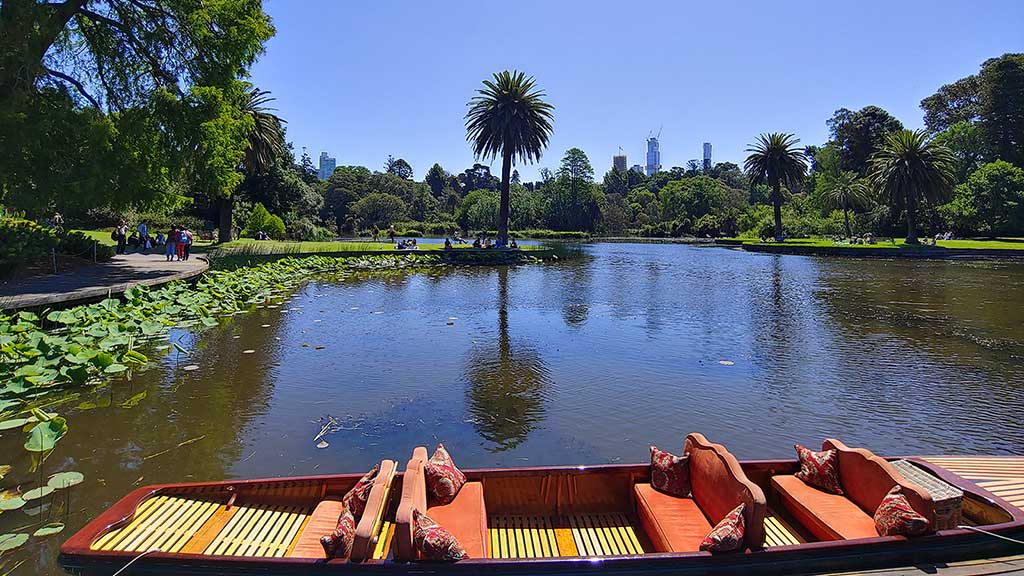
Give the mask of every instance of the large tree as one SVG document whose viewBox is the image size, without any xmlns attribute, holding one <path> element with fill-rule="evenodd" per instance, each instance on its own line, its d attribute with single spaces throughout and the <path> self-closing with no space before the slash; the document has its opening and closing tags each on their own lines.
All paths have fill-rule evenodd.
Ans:
<svg viewBox="0 0 1024 576">
<path fill-rule="evenodd" d="M 507 246 L 508 236 L 511 168 L 516 161 L 529 162 L 539 160 L 543 149 L 547 146 L 552 130 L 553 106 L 543 100 L 545 93 L 536 88 L 535 80 L 521 72 L 504 71 L 493 75 L 493 80 L 484 80 L 484 86 L 469 103 L 470 109 L 466 116 L 467 139 L 472 145 L 475 154 L 479 159 L 502 157 L 502 170 L 498 230 L 498 242 Z"/>
<path fill-rule="evenodd" d="M 819 191 L 829 206 L 842 209 L 844 217 L 844 225 L 847 238 L 852 236 L 849 214 L 850 208 L 866 206 L 870 199 L 869 188 L 864 180 L 858 177 L 856 173 L 849 171 L 842 171 L 838 175 L 822 177 L 818 185 Z"/>
<path fill-rule="evenodd" d="M 448 173 L 436 162 L 428 171 L 425 177 L 424 182 L 430 187 L 431 191 L 435 198 L 441 198 L 445 187 L 448 183 L 449 179 Z"/>
<path fill-rule="evenodd" d="M 219 84 L 242 75 L 263 50 L 263 42 L 273 35 L 273 27 L 259 0 L 216 0 L 201 2 L 190 0 L 66 0 L 62 2 L 42 2 L 38 0 L 5 0 L 0 6 L 0 107 L 8 105 L 10 100 L 30 93 L 41 84 L 65 85 L 74 89 L 85 101 L 98 108 L 117 110 L 145 104 L 156 87 L 175 89 L 193 84 Z"/>
<path fill-rule="evenodd" d="M 954 158 L 948 149 L 931 138 L 926 131 L 902 130 L 888 136 L 882 147 L 871 158 L 871 181 L 877 191 L 886 197 L 895 214 L 900 208 L 905 210 L 907 227 L 906 244 L 918 244 L 918 239 L 916 226 L 918 210 L 923 200 L 939 204 L 948 199 L 954 185 Z"/>
<path fill-rule="evenodd" d="M 1020 54 L 1007 54 L 1001 57 L 988 60 L 983 64 L 980 76 L 980 124 L 982 136 L 991 158 L 1003 160 L 1024 168 L 1024 53 Z"/>
<path fill-rule="evenodd" d="M 410 180 L 413 178 L 414 174 L 412 167 L 408 162 L 401 158 L 394 158 L 393 156 L 389 155 L 385 163 L 385 172 L 403 179 Z"/>
<path fill-rule="evenodd" d="M 806 162 L 802 151 L 798 146 L 799 140 L 792 134 L 780 133 L 760 134 L 757 141 L 746 149 L 750 154 L 745 161 L 744 168 L 753 184 L 767 184 L 771 189 L 770 199 L 774 210 L 774 230 L 776 240 L 782 241 L 783 237 L 781 206 L 784 201 L 782 187 L 792 188 L 799 185 L 806 172 Z"/>
<path fill-rule="evenodd" d="M 853 171 L 862 176 L 868 172 L 868 159 L 881 145 L 888 135 L 904 128 L 900 122 L 883 109 L 876 106 L 867 106 L 857 111 L 853 111 L 843 108 L 836 111 L 831 119 L 827 121 L 833 140 L 839 148 L 843 170 Z"/>
<path fill-rule="evenodd" d="M 979 117 L 981 112 L 979 78 L 973 75 L 949 84 L 941 86 L 935 94 L 922 100 L 920 104 L 925 113 L 924 118 L 925 125 L 933 132 L 941 132 L 960 122 L 974 123 Z"/>
</svg>

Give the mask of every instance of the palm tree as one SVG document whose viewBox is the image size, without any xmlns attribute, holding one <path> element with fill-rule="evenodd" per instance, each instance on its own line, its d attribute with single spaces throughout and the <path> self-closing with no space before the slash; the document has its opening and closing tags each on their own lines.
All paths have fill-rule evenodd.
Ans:
<svg viewBox="0 0 1024 576">
<path fill-rule="evenodd" d="M 900 130 L 887 136 L 883 146 L 870 158 L 870 179 L 876 189 L 887 197 L 891 208 L 895 211 L 905 207 L 907 226 L 906 244 L 917 244 L 916 216 L 919 205 L 923 200 L 939 204 L 950 197 L 954 183 L 954 170 L 955 160 L 949 149 L 932 139 L 925 130 Z"/>
<path fill-rule="evenodd" d="M 850 239 L 852 235 L 849 217 L 849 208 L 867 205 L 870 194 L 869 188 L 863 180 L 857 177 L 856 173 L 848 171 L 841 171 L 838 176 L 827 179 L 824 183 L 823 195 L 827 202 L 831 205 L 842 209 L 844 214 L 846 237 Z"/>
<path fill-rule="evenodd" d="M 502 172 L 498 229 L 498 242 L 507 246 L 510 194 L 509 190 L 511 168 L 516 159 L 529 163 L 540 159 L 542 150 L 547 146 L 552 130 L 553 106 L 542 99 L 546 94 L 535 87 L 535 79 L 517 71 L 504 71 L 493 75 L 493 80 L 483 80 L 484 87 L 467 103 L 470 108 L 466 115 L 467 141 L 471 142 L 477 159 L 493 159 L 500 154 L 502 158 Z"/>
<path fill-rule="evenodd" d="M 282 126 L 285 121 L 274 114 L 267 104 L 275 99 L 266 92 L 254 87 L 247 93 L 247 99 L 241 111 L 253 119 L 252 127 L 247 136 L 247 144 L 242 163 L 242 170 L 247 177 L 268 171 L 277 158 L 285 149 L 284 132 Z M 219 223 L 218 242 L 231 241 L 233 198 L 226 196 L 219 199 Z"/>
<path fill-rule="evenodd" d="M 756 143 L 748 146 L 746 151 L 751 153 L 746 159 L 744 167 L 752 182 L 756 184 L 766 183 L 772 188 L 771 199 L 774 209 L 775 238 L 779 241 L 783 239 L 781 205 L 784 200 L 781 189 L 783 185 L 792 188 L 799 184 L 806 171 L 806 164 L 804 153 L 796 146 L 800 141 L 791 134 L 781 133 L 760 134 Z"/>
</svg>

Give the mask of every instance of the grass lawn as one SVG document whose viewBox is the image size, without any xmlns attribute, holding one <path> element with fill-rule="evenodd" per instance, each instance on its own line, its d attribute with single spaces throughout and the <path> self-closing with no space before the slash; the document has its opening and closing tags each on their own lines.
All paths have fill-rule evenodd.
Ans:
<svg viewBox="0 0 1024 576">
<path fill-rule="evenodd" d="M 906 245 L 903 239 L 897 239 L 895 244 L 888 240 L 880 240 L 875 244 L 852 244 L 838 243 L 826 238 L 811 238 L 809 239 L 788 239 L 781 243 L 772 241 L 762 242 L 756 239 L 743 239 L 746 244 L 759 245 L 772 245 L 803 246 L 858 249 L 865 248 L 875 248 L 904 249 L 908 250 L 945 248 L 958 249 L 989 249 L 1024 250 L 1024 238 L 1011 238 L 988 240 L 969 239 L 961 240 L 939 240 L 935 247 L 923 245 L 924 239 L 920 245 Z"/>
<path fill-rule="evenodd" d="M 117 242 L 111 239 L 111 231 L 107 230 L 70 230 L 76 232 L 80 232 L 92 239 L 97 241 L 102 245 L 115 246 Z"/>
</svg>

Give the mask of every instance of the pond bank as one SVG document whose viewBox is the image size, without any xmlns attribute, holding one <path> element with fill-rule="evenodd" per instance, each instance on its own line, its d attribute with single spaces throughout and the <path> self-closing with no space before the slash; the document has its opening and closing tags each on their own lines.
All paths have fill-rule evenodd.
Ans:
<svg viewBox="0 0 1024 576">
<path fill-rule="evenodd" d="M 209 267 L 209 263 L 205 258 L 196 257 L 184 262 L 167 262 L 164 257 L 155 253 L 148 255 L 137 253 L 115 256 L 111 261 L 56 274 L 13 281 L 0 285 L 0 309 L 13 310 L 47 307 L 57 305 L 65 306 L 89 302 L 124 293 L 135 285 L 154 287 L 178 280 L 188 280 L 203 274 Z"/>
<path fill-rule="evenodd" d="M 740 246 L 744 251 L 775 254 L 825 256 L 859 258 L 899 258 L 941 260 L 949 259 L 966 260 L 992 260 L 997 259 L 1024 260 L 1024 249 L 984 248 L 953 248 L 940 246 L 874 245 L 841 245 L 781 244 L 750 242 L 731 242 L 719 244 L 730 247 Z"/>
</svg>

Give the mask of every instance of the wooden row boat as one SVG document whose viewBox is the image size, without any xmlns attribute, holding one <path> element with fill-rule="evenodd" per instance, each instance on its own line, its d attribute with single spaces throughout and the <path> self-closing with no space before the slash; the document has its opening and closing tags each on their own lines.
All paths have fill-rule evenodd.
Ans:
<svg viewBox="0 0 1024 576">
<path fill-rule="evenodd" d="M 651 480 L 649 464 L 463 470 L 479 499 L 484 551 L 451 565 L 410 559 L 403 543 L 403 520 L 422 483 L 412 472 L 426 455 L 421 447 L 401 474 L 392 461 L 384 461 L 357 533 L 355 560 L 325 560 L 317 545 L 319 536 L 334 527 L 338 501 L 362 475 L 356 474 L 148 486 L 131 492 L 75 534 L 61 547 L 61 564 L 74 574 L 111 574 L 132 561 L 129 574 L 561 574 L 565 573 L 696 574 L 787 574 L 874 568 L 961 560 L 1018 552 L 1023 547 L 1000 537 L 1021 538 L 1024 532 L 1024 457 L 905 457 L 917 470 L 963 491 L 962 518 L 956 526 L 918 537 L 886 536 L 822 540 L 784 502 L 775 479 L 800 469 L 797 460 L 732 461 L 745 478 L 737 487 L 762 494 L 766 505 L 759 521 L 764 544 L 734 553 L 715 554 L 697 551 L 664 551 L 638 503 L 638 489 Z M 719 447 L 694 434 L 687 438 L 687 450 Z"/>
</svg>

